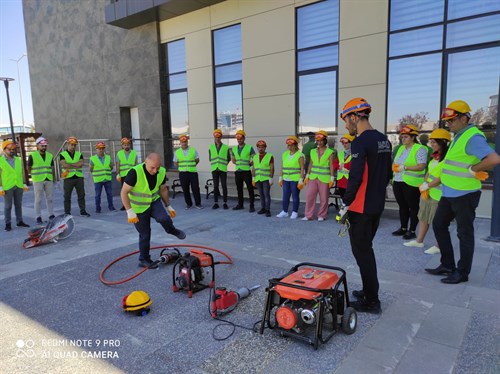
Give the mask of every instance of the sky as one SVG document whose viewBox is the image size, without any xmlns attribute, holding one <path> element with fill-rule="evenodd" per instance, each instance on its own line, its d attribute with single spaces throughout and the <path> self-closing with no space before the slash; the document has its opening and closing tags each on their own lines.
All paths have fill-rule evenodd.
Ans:
<svg viewBox="0 0 500 374">
<path fill-rule="evenodd" d="M 22 7 L 22 0 L 0 0 L 0 77 L 7 77 L 16 79 L 9 83 L 9 93 L 14 126 L 22 124 L 23 116 L 25 125 L 31 125 L 34 121 L 32 105 L 30 81 L 28 63 L 28 56 L 21 58 L 22 54 L 27 54 Z M 0 125 L 10 124 L 7 102 L 6 90 L 3 82 L 0 82 Z M 18 75 L 18 66 L 19 68 L 19 78 Z M 21 112 L 21 105 L 23 109 Z"/>
</svg>

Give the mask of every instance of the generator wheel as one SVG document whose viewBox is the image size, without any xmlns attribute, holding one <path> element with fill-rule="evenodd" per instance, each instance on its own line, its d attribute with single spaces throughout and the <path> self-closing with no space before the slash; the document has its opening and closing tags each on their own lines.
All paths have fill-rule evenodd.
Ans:
<svg viewBox="0 0 500 374">
<path fill-rule="evenodd" d="M 354 308 L 350 307 L 348 307 L 344 312 L 343 316 L 342 317 L 342 329 L 345 334 L 349 335 L 353 334 L 356 330 L 357 324 L 357 314 Z"/>
</svg>

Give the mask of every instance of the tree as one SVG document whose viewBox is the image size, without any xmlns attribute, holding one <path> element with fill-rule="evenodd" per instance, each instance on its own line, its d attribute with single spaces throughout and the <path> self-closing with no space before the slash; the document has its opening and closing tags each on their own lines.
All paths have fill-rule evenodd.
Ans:
<svg viewBox="0 0 500 374">
<path fill-rule="evenodd" d="M 408 114 L 403 116 L 398 120 L 399 130 L 406 125 L 411 124 L 416 125 L 419 130 L 421 130 L 423 124 L 427 122 L 428 122 L 428 112 L 420 112 L 418 113 L 412 114 Z"/>
</svg>

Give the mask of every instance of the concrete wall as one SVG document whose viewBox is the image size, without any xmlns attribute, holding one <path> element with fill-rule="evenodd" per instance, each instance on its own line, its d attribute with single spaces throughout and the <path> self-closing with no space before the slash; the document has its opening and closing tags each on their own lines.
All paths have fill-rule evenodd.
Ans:
<svg viewBox="0 0 500 374">
<path fill-rule="evenodd" d="M 23 0 L 23 7 L 36 129 L 49 139 L 51 151 L 55 151 L 68 136 L 73 135 L 81 139 L 121 138 L 120 107 L 138 107 L 141 132 L 144 136 L 154 139 L 152 150 L 163 151 L 157 36 L 156 24 L 152 23 L 132 30 L 126 30 L 104 24 L 104 7 L 110 0 L 64 1 Z"/>
</svg>

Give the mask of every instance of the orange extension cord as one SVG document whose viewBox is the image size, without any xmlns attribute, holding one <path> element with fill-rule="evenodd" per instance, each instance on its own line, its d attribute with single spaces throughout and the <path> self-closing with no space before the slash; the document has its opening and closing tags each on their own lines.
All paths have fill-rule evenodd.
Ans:
<svg viewBox="0 0 500 374">
<path fill-rule="evenodd" d="M 104 278 L 104 275 L 107 270 L 116 263 L 125 258 L 141 252 L 137 250 L 124 255 L 117 258 L 108 264 L 100 273 L 99 278 L 102 283 L 109 286 L 121 284 L 129 281 L 135 278 L 149 269 L 150 268 L 144 268 L 140 270 L 131 276 L 127 278 L 121 280 L 113 281 L 109 281 Z M 191 244 L 171 244 L 169 245 L 157 246 L 149 248 L 152 250 L 156 249 L 179 248 L 195 248 L 202 249 L 218 253 L 223 255 L 229 261 L 220 261 L 215 264 L 234 264 L 232 257 L 226 253 L 220 250 L 206 246 Z"/>
</svg>

